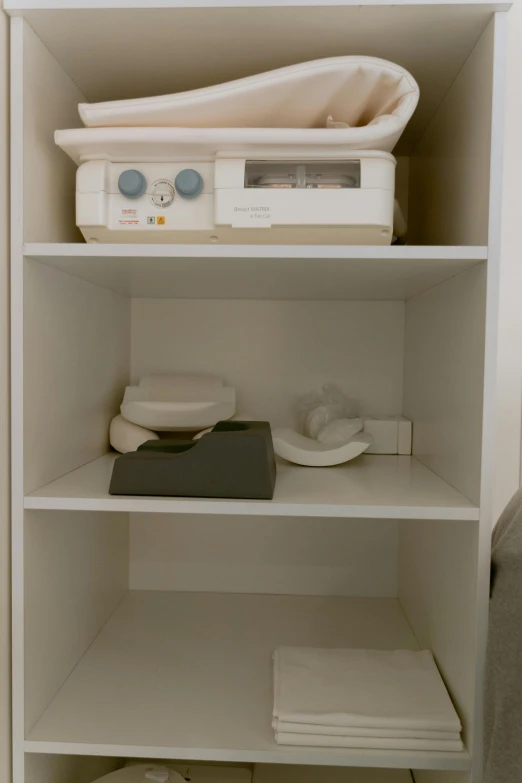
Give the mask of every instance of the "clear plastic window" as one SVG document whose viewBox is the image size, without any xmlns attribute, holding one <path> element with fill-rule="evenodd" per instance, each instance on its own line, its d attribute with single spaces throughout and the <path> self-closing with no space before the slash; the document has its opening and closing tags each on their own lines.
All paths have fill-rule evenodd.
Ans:
<svg viewBox="0 0 522 783">
<path fill-rule="evenodd" d="M 332 160 L 316 161 L 254 161 L 246 161 L 245 170 L 245 188 L 316 188 L 321 189 L 360 188 L 360 161 L 356 160 L 330 161 Z"/>
</svg>

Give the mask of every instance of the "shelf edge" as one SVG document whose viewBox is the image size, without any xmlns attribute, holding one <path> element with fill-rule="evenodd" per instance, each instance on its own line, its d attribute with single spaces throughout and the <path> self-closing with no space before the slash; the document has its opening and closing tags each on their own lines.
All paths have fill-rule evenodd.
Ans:
<svg viewBox="0 0 522 783">
<path fill-rule="evenodd" d="M 194 514 L 260 516 L 281 516 L 300 517 L 372 519 L 404 519 L 462 521 L 478 521 L 480 517 L 479 507 L 388 506 L 326 505 L 317 504 L 281 503 L 270 501 L 187 500 L 152 498 L 115 497 L 111 498 L 78 498 L 46 497 L 29 495 L 24 498 L 24 509 L 29 510 L 103 511 L 147 513 Z"/>
<path fill-rule="evenodd" d="M 417 751 L 376 751 L 352 750 L 348 752 L 331 749 L 312 750 L 308 749 L 290 750 L 289 748 L 261 751 L 225 749 L 187 748 L 124 745 L 109 745 L 30 740 L 26 740 L 24 744 L 25 753 L 46 754 L 57 754 L 167 759 L 199 760 L 204 761 L 318 765 L 323 766 L 334 766 L 439 770 L 469 770 L 471 765 L 469 754 L 465 751 L 452 753 Z"/>
<path fill-rule="evenodd" d="M 28 243 L 23 246 L 24 257 L 35 259 L 53 257 L 141 258 L 149 257 L 160 258 L 293 258 L 347 259 L 432 260 L 471 260 L 482 261 L 487 260 L 488 252 L 487 246 L 419 246 L 411 245 L 389 246 L 293 245 L 221 245 L 115 244 L 52 243 Z"/>
<path fill-rule="evenodd" d="M 293 7 L 345 7 L 361 5 L 360 0 L 312 0 L 121 0 L 4 0 L 4 10 L 10 15 L 20 15 L 27 11 L 42 10 L 56 10 L 60 11 L 83 10 L 167 9 L 200 8 L 243 8 L 274 7 L 278 8 Z M 466 6 L 485 6 L 500 11 L 507 11 L 512 7 L 513 2 L 492 2 L 486 0 L 372 0 L 368 4 L 374 6 L 402 5 L 409 6 L 441 5 Z"/>
</svg>

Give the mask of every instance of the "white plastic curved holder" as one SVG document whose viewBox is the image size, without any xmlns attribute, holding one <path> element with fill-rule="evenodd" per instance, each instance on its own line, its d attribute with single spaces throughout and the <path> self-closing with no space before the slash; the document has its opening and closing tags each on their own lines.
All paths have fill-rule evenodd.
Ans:
<svg viewBox="0 0 522 783">
<path fill-rule="evenodd" d="M 272 431 L 274 448 L 277 455 L 295 464 L 312 467 L 324 467 L 342 464 L 355 458 L 368 449 L 373 443 L 373 437 L 361 433 L 356 435 L 342 446 L 329 446 L 311 438 L 304 436 L 289 428 L 282 428 Z"/>
</svg>

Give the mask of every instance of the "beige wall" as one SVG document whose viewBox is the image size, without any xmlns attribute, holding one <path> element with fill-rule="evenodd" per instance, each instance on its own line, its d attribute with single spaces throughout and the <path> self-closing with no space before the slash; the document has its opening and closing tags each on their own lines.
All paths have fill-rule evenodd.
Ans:
<svg viewBox="0 0 522 783">
<path fill-rule="evenodd" d="M 8 300 L 8 240 L 8 110 L 8 56 L 7 19 L 0 9 L 0 782 L 7 783 L 11 780 L 10 763 L 10 703 L 9 682 L 10 678 L 9 599 L 9 488 L 8 455 L 9 442 L 8 433 L 8 322 L 9 315 Z"/>
</svg>

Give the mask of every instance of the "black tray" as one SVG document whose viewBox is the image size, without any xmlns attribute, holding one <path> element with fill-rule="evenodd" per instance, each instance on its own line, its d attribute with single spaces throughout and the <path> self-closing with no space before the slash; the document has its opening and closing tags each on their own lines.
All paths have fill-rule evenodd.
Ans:
<svg viewBox="0 0 522 783">
<path fill-rule="evenodd" d="M 212 431 L 195 441 L 163 440 L 152 440 L 145 443 L 136 451 L 119 456 L 114 464 L 109 493 L 115 495 L 170 496 L 252 499 L 272 499 L 276 480 L 276 466 L 270 424 L 266 422 L 225 422 L 217 423 Z"/>
</svg>

